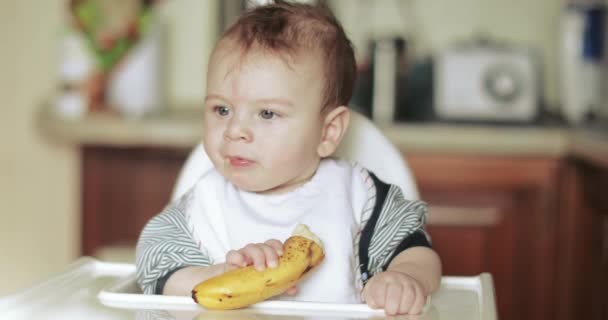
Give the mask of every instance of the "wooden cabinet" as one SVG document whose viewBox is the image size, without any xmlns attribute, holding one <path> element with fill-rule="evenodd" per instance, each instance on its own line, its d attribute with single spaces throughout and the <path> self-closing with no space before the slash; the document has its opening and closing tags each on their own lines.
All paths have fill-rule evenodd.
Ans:
<svg viewBox="0 0 608 320">
<path fill-rule="evenodd" d="M 428 229 L 433 241 L 433 245 L 442 258 L 444 275 L 473 275 L 489 271 L 494 278 L 498 309 L 500 319 L 552 319 L 554 311 L 552 301 L 555 274 L 557 205 L 561 162 L 556 159 L 464 156 L 436 154 L 430 155 L 408 154 L 407 159 L 416 177 L 422 198 L 429 203 Z"/>
<path fill-rule="evenodd" d="M 153 216 L 161 211 L 168 202 L 178 173 L 190 150 L 183 149 L 133 148 L 86 146 L 81 148 L 82 164 L 82 208 L 83 212 L 82 223 L 82 240 L 81 251 L 83 255 L 94 255 L 99 248 L 107 246 L 115 246 L 134 245 L 145 223 Z"/>
<path fill-rule="evenodd" d="M 433 239 L 434 247 L 442 258 L 445 275 L 467 275 L 490 272 L 494 277 L 499 319 L 608 319 L 608 301 L 605 293 L 608 281 L 608 168 L 575 157 L 561 158 L 483 157 L 476 156 L 408 153 L 407 158 L 417 180 L 422 198 L 429 203 L 428 229 Z"/>
<path fill-rule="evenodd" d="M 557 276 L 555 280 L 559 285 L 559 290 L 556 290 L 556 319 L 608 319 L 608 295 L 606 291 L 608 287 L 608 166 L 577 158 L 571 158 L 563 173 L 563 180 L 561 186 L 561 221 L 558 235 L 559 245 L 558 249 Z"/>
</svg>

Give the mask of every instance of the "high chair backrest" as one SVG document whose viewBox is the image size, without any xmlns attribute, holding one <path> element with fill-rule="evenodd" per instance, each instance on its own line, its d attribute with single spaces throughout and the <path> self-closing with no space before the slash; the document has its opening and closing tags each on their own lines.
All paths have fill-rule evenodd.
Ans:
<svg viewBox="0 0 608 320">
<path fill-rule="evenodd" d="M 410 170 L 399 151 L 382 133 L 371 121 L 355 111 L 351 111 L 351 116 L 349 128 L 335 156 L 356 161 L 372 172 L 379 178 L 385 182 L 395 184 L 401 188 L 406 199 L 417 200 L 419 196 L 416 184 Z M 212 164 L 201 143 L 193 149 L 180 172 L 172 194 L 172 200 L 179 198 L 192 187 L 203 173 L 211 168 Z"/>
</svg>

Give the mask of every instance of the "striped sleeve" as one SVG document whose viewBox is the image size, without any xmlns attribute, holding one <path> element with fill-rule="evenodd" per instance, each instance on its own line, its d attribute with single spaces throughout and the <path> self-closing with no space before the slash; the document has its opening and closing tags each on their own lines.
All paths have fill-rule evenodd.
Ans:
<svg viewBox="0 0 608 320">
<path fill-rule="evenodd" d="M 363 176 L 368 188 L 366 205 L 362 211 L 360 228 L 355 241 L 358 253 L 356 260 L 360 273 L 360 280 L 363 286 L 374 275 L 383 271 L 398 253 L 408 248 L 416 246 L 425 246 L 430 247 L 430 239 L 424 228 L 427 211 L 426 203 L 416 200 L 406 200 L 399 186 L 384 183 L 371 172 L 364 170 Z"/>
<path fill-rule="evenodd" d="M 427 209 L 426 203 L 416 200 L 409 200 L 405 199 L 401 190 L 398 186 L 390 185 L 386 198 L 374 229 L 369 248 L 369 269 L 373 275 L 384 270 L 390 261 L 400 244 L 417 231 L 425 233 L 423 228 L 425 224 Z"/>
<path fill-rule="evenodd" d="M 137 281 L 144 294 L 154 294 L 159 280 L 176 269 L 188 266 L 207 266 L 213 264 L 208 255 L 202 252 L 188 227 L 184 208 L 178 205 L 171 204 L 162 212 L 147 223 L 141 234 L 136 247 L 136 275 Z"/>
</svg>

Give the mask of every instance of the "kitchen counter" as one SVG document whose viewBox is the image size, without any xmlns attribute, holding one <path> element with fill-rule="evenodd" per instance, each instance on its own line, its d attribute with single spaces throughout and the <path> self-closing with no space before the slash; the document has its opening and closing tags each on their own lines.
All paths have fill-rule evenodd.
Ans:
<svg viewBox="0 0 608 320">
<path fill-rule="evenodd" d="M 572 129 L 560 127 L 506 126 L 450 124 L 435 123 L 423 124 L 397 124 L 380 127 L 383 133 L 399 148 L 408 152 L 477 154 L 484 155 L 560 157 L 568 155 L 580 156 L 608 167 L 608 132 L 604 132 L 585 129 Z M 202 130 L 202 112 L 192 108 L 176 111 L 159 116 L 152 116 L 141 119 L 126 119 L 115 115 L 103 114 L 90 115 L 82 119 L 71 120 L 63 118 L 47 107 L 39 112 L 38 125 L 46 135 L 56 140 L 82 145 L 96 145 L 121 147 L 138 146 L 184 148 L 190 148 L 199 142 Z"/>
<path fill-rule="evenodd" d="M 176 147 L 190 148 L 200 141 L 202 126 L 202 114 L 197 111 L 181 111 L 139 119 L 131 119 L 112 114 L 105 114 L 101 113 L 89 115 L 81 119 L 68 119 L 56 113 L 49 107 L 44 107 L 39 112 L 37 122 L 39 128 L 48 136 L 56 140 L 82 145 L 101 145 L 123 147 L 133 146 Z"/>
</svg>

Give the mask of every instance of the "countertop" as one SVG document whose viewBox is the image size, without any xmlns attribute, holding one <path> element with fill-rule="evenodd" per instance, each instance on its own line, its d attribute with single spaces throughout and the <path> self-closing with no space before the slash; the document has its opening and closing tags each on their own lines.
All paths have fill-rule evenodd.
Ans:
<svg viewBox="0 0 608 320">
<path fill-rule="evenodd" d="M 521 126 L 430 123 L 397 123 L 392 125 L 379 127 L 384 134 L 397 146 L 406 152 L 427 153 L 448 153 L 490 155 L 555 157 L 578 156 L 608 167 L 608 130 L 575 128 L 555 126 Z M 130 119 L 110 114 L 93 114 L 80 119 L 67 119 L 57 114 L 49 107 L 41 109 L 37 122 L 43 133 L 54 140 L 81 145 L 100 145 L 122 147 L 139 146 L 179 148 L 190 148 L 199 143 L 202 131 L 202 113 L 193 108 L 137 119 Z"/>
</svg>

